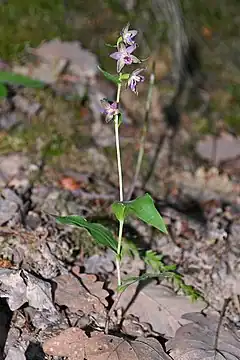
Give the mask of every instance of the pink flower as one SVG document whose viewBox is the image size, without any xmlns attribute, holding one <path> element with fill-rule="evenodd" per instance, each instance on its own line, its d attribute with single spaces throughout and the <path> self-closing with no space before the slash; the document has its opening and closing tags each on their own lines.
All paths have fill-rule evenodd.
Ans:
<svg viewBox="0 0 240 360">
<path fill-rule="evenodd" d="M 136 87 L 138 82 L 143 82 L 145 78 L 141 75 L 138 75 L 145 69 L 136 69 L 135 72 L 134 70 L 128 80 L 128 85 L 131 90 L 135 93 L 138 94 Z"/>
<path fill-rule="evenodd" d="M 105 117 L 106 122 L 107 122 L 111 121 L 114 117 L 114 116 L 119 114 L 118 105 L 116 102 L 110 102 L 106 99 L 105 98 L 101 100 L 102 110 L 101 112 L 105 115 L 106 115 L 106 119 Z"/>
<path fill-rule="evenodd" d="M 118 46 L 118 51 L 111 54 L 110 57 L 116 60 L 117 60 L 117 72 L 121 72 L 121 71 L 125 64 L 126 65 L 130 65 L 133 63 L 139 63 L 141 62 L 138 58 L 131 54 L 136 48 L 136 44 L 127 47 L 121 42 Z"/>
</svg>

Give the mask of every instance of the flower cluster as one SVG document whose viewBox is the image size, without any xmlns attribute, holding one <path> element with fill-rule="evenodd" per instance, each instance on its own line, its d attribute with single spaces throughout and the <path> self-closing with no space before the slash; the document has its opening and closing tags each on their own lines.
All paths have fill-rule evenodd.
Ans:
<svg viewBox="0 0 240 360">
<path fill-rule="evenodd" d="M 110 53 L 110 57 L 117 61 L 117 68 L 118 78 L 121 83 L 122 79 L 127 80 L 127 86 L 136 94 L 138 94 L 137 89 L 137 84 L 144 81 L 144 76 L 139 74 L 145 69 L 139 68 L 135 70 L 130 74 L 122 74 L 121 72 L 125 65 L 128 65 L 141 63 L 141 60 L 132 54 L 136 49 L 137 45 L 134 39 L 137 34 L 137 30 L 129 30 L 130 23 L 128 23 L 121 32 L 116 45 L 117 51 L 111 54 Z M 119 114 L 118 105 L 118 101 L 110 103 L 104 98 L 101 102 L 103 108 L 103 112 L 106 116 L 106 121 L 109 121 Z"/>
</svg>

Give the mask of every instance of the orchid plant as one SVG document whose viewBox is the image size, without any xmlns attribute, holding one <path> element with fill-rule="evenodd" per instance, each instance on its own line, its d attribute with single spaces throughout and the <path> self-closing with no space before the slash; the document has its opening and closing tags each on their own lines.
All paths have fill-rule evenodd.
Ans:
<svg viewBox="0 0 240 360">
<path fill-rule="evenodd" d="M 116 266 L 119 294 L 126 289 L 126 287 L 137 281 L 160 276 L 164 276 L 169 278 L 188 295 L 195 299 L 200 295 L 190 286 L 185 284 L 181 275 L 177 273 L 175 265 L 165 265 L 161 256 L 150 250 L 145 253 L 144 259 L 147 266 L 152 271 L 137 277 L 133 277 L 126 279 L 122 279 L 121 272 L 121 262 L 123 254 L 122 245 L 124 224 L 126 219 L 129 215 L 135 216 L 144 222 L 156 228 L 163 233 L 167 235 L 167 229 L 161 216 L 154 204 L 152 197 L 148 193 L 133 200 L 124 200 L 124 194 L 123 179 L 119 133 L 119 129 L 122 122 L 122 116 L 119 104 L 120 104 L 121 92 L 124 84 L 131 91 L 137 95 L 137 90 L 138 84 L 143 82 L 145 78 L 142 74 L 145 68 L 137 68 L 131 73 L 127 72 L 123 72 L 129 65 L 142 63 L 142 61 L 132 53 L 137 49 L 137 44 L 135 38 L 138 32 L 135 30 L 129 30 L 129 24 L 127 24 L 121 32 L 114 47 L 118 50 L 109 55 L 111 58 L 117 61 L 117 74 L 113 75 L 100 68 L 100 70 L 106 78 L 114 83 L 117 87 L 117 93 L 115 102 L 105 98 L 101 100 L 102 113 L 104 114 L 106 122 L 114 122 L 117 163 L 119 186 L 119 201 L 112 203 L 112 210 L 119 224 L 118 235 L 117 239 L 107 228 L 97 223 L 92 223 L 80 216 L 76 215 L 61 217 L 57 217 L 58 222 L 63 224 L 74 225 L 86 229 L 92 236 L 96 242 L 112 249 L 116 255 Z M 114 309 L 114 304 L 110 312 Z"/>
</svg>

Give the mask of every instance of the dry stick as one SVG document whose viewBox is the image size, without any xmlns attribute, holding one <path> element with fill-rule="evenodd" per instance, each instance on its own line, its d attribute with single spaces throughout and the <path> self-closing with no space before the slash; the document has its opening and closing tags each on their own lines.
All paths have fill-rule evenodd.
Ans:
<svg viewBox="0 0 240 360">
<path fill-rule="evenodd" d="M 229 299 L 225 299 L 223 305 L 220 315 L 220 316 L 217 328 L 216 333 L 214 345 L 214 360 L 216 359 L 217 352 L 218 342 L 220 331 L 220 330 L 222 323 L 223 319 L 225 315 L 226 310 L 231 299 L 232 298 L 227 298 Z"/>
<path fill-rule="evenodd" d="M 148 129 L 149 121 L 149 116 L 151 104 L 152 97 L 152 93 L 155 81 L 155 62 L 154 60 L 152 67 L 152 72 L 151 72 L 149 85 L 145 111 L 144 124 L 143 123 L 142 133 L 140 141 L 140 146 L 138 154 L 137 162 L 134 176 L 131 187 L 130 188 L 127 197 L 128 200 L 130 200 L 132 196 L 138 179 L 142 164 L 142 162 L 144 154 L 146 137 Z"/>
</svg>

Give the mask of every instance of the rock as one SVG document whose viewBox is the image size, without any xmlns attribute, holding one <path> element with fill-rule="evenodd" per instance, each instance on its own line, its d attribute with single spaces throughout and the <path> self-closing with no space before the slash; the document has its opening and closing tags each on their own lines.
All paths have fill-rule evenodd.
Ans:
<svg viewBox="0 0 240 360">
<path fill-rule="evenodd" d="M 223 134 L 217 138 L 215 144 L 215 138 L 212 136 L 207 136 L 204 140 L 200 140 L 196 146 L 196 151 L 201 157 L 210 161 L 215 161 L 216 165 L 217 165 L 221 162 L 234 158 L 240 155 L 240 139 L 232 136 L 228 134 Z M 215 151 L 215 159 L 212 158 Z M 213 149 L 215 145 L 215 150 Z"/>
</svg>

